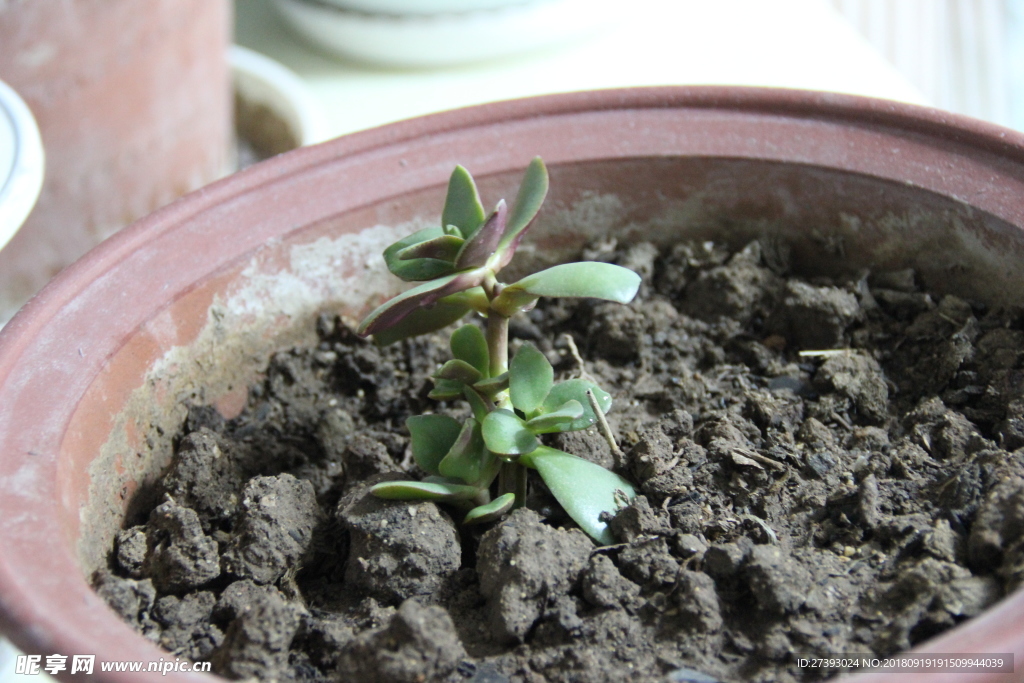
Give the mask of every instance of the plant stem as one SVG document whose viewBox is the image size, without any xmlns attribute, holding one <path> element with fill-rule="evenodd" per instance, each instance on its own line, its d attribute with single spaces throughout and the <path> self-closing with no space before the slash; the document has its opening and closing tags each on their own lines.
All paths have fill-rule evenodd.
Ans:
<svg viewBox="0 0 1024 683">
<path fill-rule="evenodd" d="M 514 462 L 515 501 L 514 507 L 521 507 L 525 505 L 525 500 L 527 493 L 527 477 L 528 473 L 527 468 Z"/>
<path fill-rule="evenodd" d="M 509 319 L 492 310 L 488 314 L 486 329 L 486 336 L 490 358 L 490 372 L 492 377 L 496 377 L 508 371 L 508 337 Z"/>
<path fill-rule="evenodd" d="M 515 494 L 515 502 L 512 509 L 524 506 L 527 489 L 527 468 L 515 462 L 503 462 L 499 474 L 499 483 L 498 496 L 511 492 Z"/>
<path fill-rule="evenodd" d="M 509 338 L 509 318 L 490 308 L 486 322 L 486 338 L 490 360 L 490 377 L 496 377 L 507 372 L 509 368 L 508 342 Z M 510 492 L 515 494 L 514 508 L 522 507 L 525 503 L 527 484 L 527 469 L 515 462 L 504 461 L 500 467 L 498 481 L 498 497 Z M 492 275 L 484 284 L 484 290 L 490 302 L 500 294 L 502 287 Z M 511 409 L 511 402 L 508 390 L 497 393 L 494 398 L 495 408 Z"/>
<path fill-rule="evenodd" d="M 509 492 L 515 492 L 514 479 L 514 469 L 516 466 L 514 463 L 503 461 L 499 470 L 497 498 Z"/>
</svg>

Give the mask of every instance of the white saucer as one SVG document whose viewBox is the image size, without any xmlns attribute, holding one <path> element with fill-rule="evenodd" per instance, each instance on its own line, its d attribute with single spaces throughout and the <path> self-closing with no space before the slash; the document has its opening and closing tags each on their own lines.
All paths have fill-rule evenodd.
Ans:
<svg viewBox="0 0 1024 683">
<path fill-rule="evenodd" d="M 438 67 L 481 61 L 514 55 L 575 40 L 610 25 L 614 17 L 611 0 L 534 0 L 530 2 L 477 11 L 424 15 L 371 14 L 344 9 L 326 0 L 273 0 L 281 13 L 299 34 L 333 54 L 381 65 L 405 67 Z"/>
<path fill-rule="evenodd" d="M 12 238 L 32 210 L 41 189 L 44 175 L 44 154 L 39 131 L 31 111 L 17 93 L 4 82 L 0 80 L 0 249 Z"/>
<path fill-rule="evenodd" d="M 506 6 L 527 4 L 532 0 L 322 0 L 327 4 L 335 5 L 340 8 L 373 14 L 392 14 L 397 15 L 410 14 L 421 15 L 426 14 L 459 13 L 481 10 L 491 10 Z"/>
</svg>

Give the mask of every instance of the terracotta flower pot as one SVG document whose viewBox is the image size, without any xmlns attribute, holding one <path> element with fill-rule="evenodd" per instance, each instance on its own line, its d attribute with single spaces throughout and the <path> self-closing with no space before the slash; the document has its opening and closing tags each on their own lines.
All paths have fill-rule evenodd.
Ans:
<svg viewBox="0 0 1024 683">
<path fill-rule="evenodd" d="M 886 268 L 914 267 L 930 289 L 994 303 L 1020 300 L 1024 287 L 1024 136 L 975 121 L 894 103 L 827 94 L 731 88 L 663 88 L 573 94 L 489 105 L 412 120 L 289 153 L 217 183 L 153 214 L 106 242 L 55 279 L 0 334 L 0 627 L 27 652 L 95 653 L 99 660 L 156 660 L 166 655 L 119 620 L 90 589 L 85 577 L 101 564 L 136 489 L 152 481 L 171 456 L 170 445 L 156 435 L 174 433 L 184 419 L 184 399 L 211 401 L 228 417 L 237 413 L 271 350 L 313 337 L 315 316 L 326 309 L 356 317 L 399 289 L 396 279 L 373 277 L 384 270 L 380 250 L 396 237 L 435 218 L 449 173 L 455 162 L 471 168 L 487 197 L 510 195 L 530 157 L 541 154 L 552 172 L 551 193 L 531 237 L 538 250 L 520 249 L 520 268 L 568 255 L 590 239 L 606 235 L 659 242 L 713 237 L 739 246 L 769 225 L 792 246 L 795 265 L 803 274 L 857 270 L 870 263 Z M 983 615 L 919 647 L 934 652 L 1012 652 L 1024 662 L 1024 593 L 1017 592 Z M 900 680 L 1020 680 L 1013 675 L 905 675 Z M 830 260 L 819 257 L 822 239 L 844 245 Z M 130 679 L 130 674 L 96 674 L 96 680 Z"/>
<path fill-rule="evenodd" d="M 13 240 L 0 254 L 0 323 L 4 322 L 51 277 L 115 231 L 172 200 L 221 176 L 227 171 L 232 132 L 230 75 L 226 54 L 230 38 L 230 0 L 156 0 L 140 4 L 131 0 L 21 0 L 0 3 L 0 76 L 23 97 L 37 119 L 47 160 L 46 175 L 37 206 Z"/>
</svg>

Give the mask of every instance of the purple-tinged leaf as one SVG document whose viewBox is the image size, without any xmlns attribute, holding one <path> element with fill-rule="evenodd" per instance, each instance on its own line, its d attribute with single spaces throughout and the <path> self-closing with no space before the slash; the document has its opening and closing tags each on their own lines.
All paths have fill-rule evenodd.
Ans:
<svg viewBox="0 0 1024 683">
<path fill-rule="evenodd" d="M 492 269 L 497 273 L 510 263 L 520 243 L 527 233 L 524 229 L 505 245 L 500 245 L 495 251 L 496 258 L 492 261 Z"/>
<path fill-rule="evenodd" d="M 439 227 L 430 227 L 416 232 L 401 239 L 386 248 L 383 255 L 387 267 L 393 274 L 406 281 L 426 281 L 451 274 L 454 270 L 451 262 L 430 258 L 407 260 L 399 258 L 400 253 L 412 246 L 444 236 L 445 232 Z"/>
<path fill-rule="evenodd" d="M 495 250 L 498 255 L 498 260 L 494 266 L 495 273 L 508 264 L 511 260 L 517 247 L 542 205 L 548 190 L 549 183 L 548 172 L 540 157 L 536 157 L 530 163 L 525 173 L 503 234 Z"/>
<path fill-rule="evenodd" d="M 445 297 L 480 285 L 488 272 L 483 269 L 474 269 L 457 273 L 428 282 L 413 288 L 389 300 L 370 313 L 362 322 L 357 330 L 358 335 L 367 336 L 389 328 L 397 324 L 417 309 L 428 307 Z"/>
<path fill-rule="evenodd" d="M 437 237 L 411 245 L 397 252 L 396 257 L 401 261 L 426 258 L 440 260 L 452 263 L 465 242 L 462 238 L 451 235 L 442 235 Z"/>
<path fill-rule="evenodd" d="M 465 316 L 471 309 L 467 292 L 460 292 L 441 299 L 429 309 L 421 308 L 414 310 L 398 323 L 386 329 L 380 330 L 374 333 L 374 342 L 380 346 L 386 346 L 404 339 L 429 333 L 448 326 Z"/>
<path fill-rule="evenodd" d="M 455 261 L 456 268 L 461 269 L 481 267 L 485 265 L 497 247 L 505 228 L 508 215 L 506 203 L 502 199 L 497 205 L 495 210 L 479 230 L 462 247 Z"/>
<path fill-rule="evenodd" d="M 442 214 L 442 226 L 453 225 L 460 229 L 463 236 L 468 239 L 472 236 L 484 221 L 486 214 L 481 202 L 477 188 L 471 174 L 462 166 L 458 164 L 450 176 L 444 208 Z"/>
</svg>

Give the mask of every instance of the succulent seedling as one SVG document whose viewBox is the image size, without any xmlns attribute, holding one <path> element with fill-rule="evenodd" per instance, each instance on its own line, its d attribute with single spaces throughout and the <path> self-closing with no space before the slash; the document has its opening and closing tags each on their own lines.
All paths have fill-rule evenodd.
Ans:
<svg viewBox="0 0 1024 683">
<path fill-rule="evenodd" d="M 566 512 L 599 543 L 613 543 L 603 513 L 613 513 L 636 495 L 632 486 L 622 477 L 589 461 L 542 444 L 541 435 L 590 428 L 611 406 L 611 396 L 589 380 L 578 378 L 555 382 L 553 366 L 533 344 L 523 344 L 509 362 L 508 340 L 509 318 L 534 306 L 540 297 L 590 297 L 628 304 L 636 294 L 641 280 L 636 273 L 620 266 L 598 262 L 579 262 L 554 266 L 505 285 L 497 279 L 498 273 L 509 263 L 542 204 L 548 189 L 548 173 L 540 157 L 529 164 L 511 210 L 502 199 L 489 215 L 485 213 L 473 177 L 458 165 L 450 178 L 440 226 L 422 229 L 386 248 L 383 258 L 391 272 L 406 281 L 423 282 L 370 312 L 357 331 L 383 345 L 446 327 L 474 310 L 485 317 L 485 332 L 471 323 L 455 329 L 450 339 L 452 357 L 436 373 L 430 397 L 439 400 L 465 399 L 471 406 L 472 416 L 461 422 L 440 413 L 415 416 L 407 420 L 414 460 L 429 475 L 422 481 L 390 481 L 377 484 L 370 490 L 380 498 L 408 500 L 424 499 L 455 504 L 468 510 L 463 523 L 492 521 L 525 501 L 528 468 L 535 469 Z"/>
</svg>

